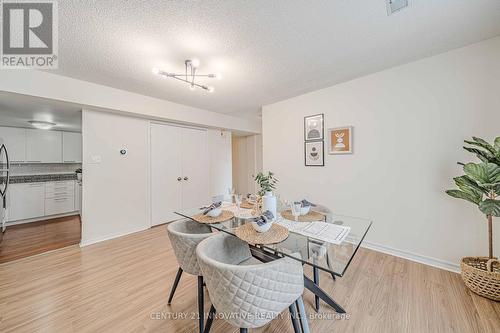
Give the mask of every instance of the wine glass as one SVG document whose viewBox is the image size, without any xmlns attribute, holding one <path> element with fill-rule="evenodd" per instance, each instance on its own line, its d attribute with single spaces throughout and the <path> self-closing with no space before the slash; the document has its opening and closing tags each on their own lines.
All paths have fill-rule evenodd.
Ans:
<svg viewBox="0 0 500 333">
<path fill-rule="evenodd" d="M 300 216 L 301 208 L 301 203 L 299 202 L 293 202 L 291 205 L 291 207 L 292 213 L 296 222 L 298 222 L 298 217 Z"/>
</svg>

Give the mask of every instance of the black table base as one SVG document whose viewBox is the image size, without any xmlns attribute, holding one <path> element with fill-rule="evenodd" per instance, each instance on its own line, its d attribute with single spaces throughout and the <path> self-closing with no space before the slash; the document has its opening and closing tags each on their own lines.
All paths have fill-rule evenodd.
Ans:
<svg viewBox="0 0 500 333">
<path fill-rule="evenodd" d="M 304 274 L 304 287 L 310 291 L 318 298 L 322 300 L 334 309 L 338 313 L 343 314 L 347 312 L 337 303 L 324 291 L 314 282 L 306 276 Z M 276 253 L 272 253 L 263 249 L 259 247 L 250 245 L 250 249 L 253 257 L 263 262 L 269 262 L 278 259 L 283 258 Z M 315 301 L 315 306 L 317 312 L 319 308 L 319 301 Z M 319 279 L 316 280 L 319 282 Z M 318 273 L 316 270 L 316 274 Z"/>
</svg>

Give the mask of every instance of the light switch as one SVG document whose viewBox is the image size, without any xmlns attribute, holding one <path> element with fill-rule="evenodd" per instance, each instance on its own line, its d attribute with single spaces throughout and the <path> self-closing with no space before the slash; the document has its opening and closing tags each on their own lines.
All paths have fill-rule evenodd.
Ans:
<svg viewBox="0 0 500 333">
<path fill-rule="evenodd" d="M 96 164 L 101 163 L 102 160 L 100 155 L 91 155 L 91 163 L 92 163 Z"/>
</svg>

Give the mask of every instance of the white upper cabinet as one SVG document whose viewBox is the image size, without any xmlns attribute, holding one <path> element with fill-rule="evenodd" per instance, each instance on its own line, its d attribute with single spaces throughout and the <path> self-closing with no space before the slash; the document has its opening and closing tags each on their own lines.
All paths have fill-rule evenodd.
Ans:
<svg viewBox="0 0 500 333">
<path fill-rule="evenodd" d="M 62 132 L 56 131 L 37 130 L 31 129 L 26 129 L 26 162 L 31 163 L 62 163 Z"/>
<path fill-rule="evenodd" d="M 9 155 L 9 159 L 11 163 L 20 163 L 26 161 L 26 129 L 21 128 L 7 127 L 0 127 L 0 138 L 3 138 L 6 147 Z"/>
<path fill-rule="evenodd" d="M 82 133 L 62 132 L 63 148 L 63 163 L 82 163 Z"/>
</svg>

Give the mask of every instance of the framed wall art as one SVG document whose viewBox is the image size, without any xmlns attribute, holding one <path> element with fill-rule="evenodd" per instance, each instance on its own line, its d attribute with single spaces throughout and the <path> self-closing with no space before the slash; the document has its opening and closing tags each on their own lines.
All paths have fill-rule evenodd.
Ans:
<svg viewBox="0 0 500 333">
<path fill-rule="evenodd" d="M 353 133 L 353 129 L 351 125 L 346 127 L 332 128 L 328 130 L 328 143 L 329 154 L 351 154 L 353 151 L 353 139 L 352 135 Z"/>
<path fill-rule="evenodd" d="M 324 141 L 306 141 L 304 150 L 305 154 L 305 166 L 324 166 Z"/>
<path fill-rule="evenodd" d="M 323 122 L 324 114 L 315 115 L 304 117 L 304 141 L 319 140 L 324 140 L 324 120 Z"/>
</svg>

